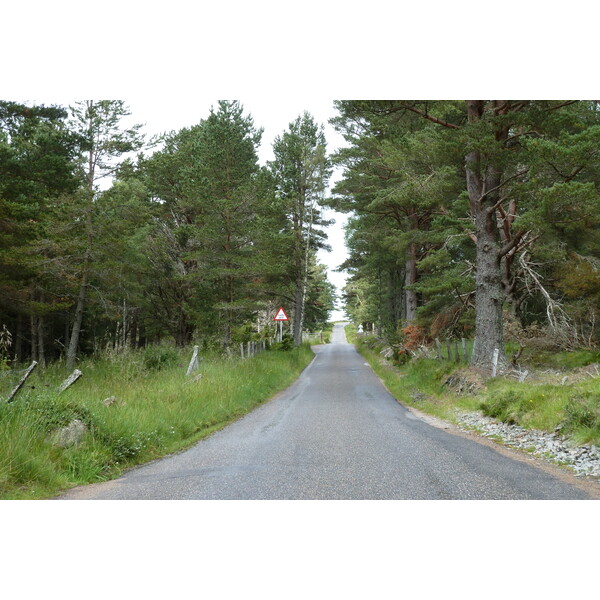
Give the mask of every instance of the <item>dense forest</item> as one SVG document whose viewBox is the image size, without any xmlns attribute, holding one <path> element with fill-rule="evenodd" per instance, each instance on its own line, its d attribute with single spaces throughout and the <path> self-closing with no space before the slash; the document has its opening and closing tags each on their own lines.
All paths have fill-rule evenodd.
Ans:
<svg viewBox="0 0 600 600">
<path fill-rule="evenodd" d="M 296 345 L 302 340 L 302 331 L 322 327 L 334 306 L 334 287 L 327 281 L 326 268 L 315 259 L 318 248 L 327 247 L 321 211 L 331 171 L 323 130 L 307 111 L 290 124 L 273 143 L 275 159 L 265 166 L 259 165 L 257 151 L 262 133 L 238 101 L 222 101 L 199 123 L 146 142 L 141 126 L 124 127 L 130 109 L 121 100 L 81 101 L 68 108 L 0 101 L 0 366 L 17 362 L 63 360 L 70 369 L 82 355 L 140 347 L 167 339 L 182 347 L 192 342 L 225 351 L 235 343 L 270 335 L 277 306 L 286 305 L 291 316 Z"/>
<path fill-rule="evenodd" d="M 180 347 L 195 342 L 223 350 L 253 337 L 269 335 L 273 314 L 280 304 L 291 308 L 291 334 L 299 345 L 303 331 L 323 327 L 335 303 L 334 289 L 317 257 L 317 249 L 327 247 L 322 206 L 351 214 L 346 232 L 349 259 L 340 267 L 350 275 L 344 293 L 345 311 L 354 322 L 410 349 L 438 338 L 474 338 L 472 363 L 484 366 L 508 340 L 560 349 L 596 347 L 600 339 L 600 105 L 595 101 L 350 101 L 334 101 L 337 114 L 331 122 L 348 144 L 329 156 L 323 130 L 306 111 L 273 141 L 274 160 L 261 167 L 256 156 L 262 133 L 238 101 L 222 101 L 200 123 L 146 142 L 140 126 L 123 127 L 128 108 L 122 101 L 82 101 L 70 107 L 0 103 L 0 357 L 5 363 L 62 359 L 72 368 L 78 357 L 109 349 L 137 348 L 168 338 Z M 328 183 L 335 165 L 344 173 L 329 194 Z"/>
<path fill-rule="evenodd" d="M 502 361 L 506 340 L 560 349 L 596 347 L 600 339 L 600 105 L 595 101 L 337 101 L 334 125 L 347 141 L 347 147 L 337 151 L 334 161 L 344 167 L 344 178 L 335 185 L 332 206 L 351 215 L 347 233 L 349 282 L 344 291 L 347 314 L 356 322 L 410 349 L 438 338 L 474 338 L 473 365 L 488 365 L 496 348 Z"/>
</svg>

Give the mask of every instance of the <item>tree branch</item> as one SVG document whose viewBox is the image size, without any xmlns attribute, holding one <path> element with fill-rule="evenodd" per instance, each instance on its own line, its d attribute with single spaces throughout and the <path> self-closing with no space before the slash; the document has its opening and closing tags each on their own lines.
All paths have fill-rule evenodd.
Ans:
<svg viewBox="0 0 600 600">
<path fill-rule="evenodd" d="M 454 124 L 446 122 L 442 120 L 432 116 L 427 113 L 420 110 L 412 106 L 408 105 L 401 105 L 402 108 L 408 110 L 417 114 L 424 118 L 442 126 L 453 129 L 460 129 L 460 127 Z"/>
<path fill-rule="evenodd" d="M 498 257 L 501 258 L 510 252 L 514 247 L 515 249 L 523 237 L 529 231 L 525 231 L 521 231 L 516 233 L 510 241 L 501 248 L 498 252 Z"/>
<path fill-rule="evenodd" d="M 574 104 L 580 101 L 576 100 L 573 100 L 571 101 L 566 101 L 556 106 L 545 109 L 545 111 L 549 111 L 556 110 L 563 107 Z"/>
<path fill-rule="evenodd" d="M 508 178 L 502 182 L 497 186 L 489 190 L 484 191 L 478 201 L 481 204 L 486 196 L 491 193 L 499 189 L 505 185 L 512 180 L 517 178 L 528 173 L 529 169 L 527 169 Z M 488 215 L 496 211 L 500 205 L 508 199 L 506 196 L 492 206 L 487 208 Z"/>
</svg>

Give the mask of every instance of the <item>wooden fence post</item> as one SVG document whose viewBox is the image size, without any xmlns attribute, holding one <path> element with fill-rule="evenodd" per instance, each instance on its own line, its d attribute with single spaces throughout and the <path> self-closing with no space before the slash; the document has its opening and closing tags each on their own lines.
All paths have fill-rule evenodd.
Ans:
<svg viewBox="0 0 600 600">
<path fill-rule="evenodd" d="M 454 340 L 455 358 L 455 362 L 458 363 L 460 362 L 460 357 L 458 344 L 458 340 L 456 339 Z"/>
<path fill-rule="evenodd" d="M 12 402 L 14 398 L 19 391 L 23 386 L 28 378 L 38 365 L 38 361 L 33 361 L 24 374 L 21 379 L 15 387 L 10 394 L 7 399 L 7 403 Z"/>
<path fill-rule="evenodd" d="M 187 370 L 186 376 L 189 376 L 194 370 L 198 369 L 198 356 L 199 346 L 195 345 L 193 349 L 193 354 Z"/>
<path fill-rule="evenodd" d="M 463 352 L 465 362 L 468 362 L 469 358 L 468 357 L 468 353 L 466 347 L 466 343 L 465 338 L 461 338 L 461 340 Z"/>
<path fill-rule="evenodd" d="M 493 353 L 492 362 L 492 375 L 491 373 L 492 378 L 496 376 L 498 360 L 499 356 L 499 349 L 495 348 Z"/>
<path fill-rule="evenodd" d="M 451 351 L 451 346 L 450 341 L 447 337 L 446 341 L 446 345 L 448 362 L 452 360 Z"/>
<path fill-rule="evenodd" d="M 243 343 L 240 343 L 241 358 L 244 359 L 244 347 Z"/>
<path fill-rule="evenodd" d="M 442 361 L 443 360 L 441 350 L 441 344 L 438 338 L 435 339 L 437 351 L 437 357 L 439 361 Z"/>
<path fill-rule="evenodd" d="M 58 389 L 59 394 L 64 391 L 74 383 L 82 376 L 82 372 L 76 368 L 71 375 L 64 381 Z"/>
</svg>

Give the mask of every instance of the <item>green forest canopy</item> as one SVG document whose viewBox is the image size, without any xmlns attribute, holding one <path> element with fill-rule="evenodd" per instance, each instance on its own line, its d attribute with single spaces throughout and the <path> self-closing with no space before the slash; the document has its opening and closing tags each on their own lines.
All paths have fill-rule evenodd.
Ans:
<svg viewBox="0 0 600 600">
<path fill-rule="evenodd" d="M 238 101 L 222 101 L 199 123 L 165 135 L 153 146 L 145 145 L 140 126 L 126 128 L 121 124 L 129 112 L 123 101 L 82 101 L 71 107 L 28 106 L 12 102 L 0 101 L 0 321 L 6 330 L 2 359 L 45 361 L 63 356 L 71 367 L 79 356 L 107 348 L 139 347 L 169 337 L 182 346 L 194 340 L 220 348 L 270 332 L 274 310 L 282 304 L 309 330 L 322 327 L 334 306 L 334 290 L 315 254 L 325 243 L 320 214 L 329 170 L 323 131 L 306 112 L 283 135 L 303 148 L 300 162 L 284 147 L 268 166 L 258 165 L 257 150 L 262 134 Z M 319 167 L 308 184 L 303 179 L 302 162 Z"/>
<path fill-rule="evenodd" d="M 560 347 L 593 346 L 599 342 L 600 270 L 600 161 L 600 113 L 597 101 L 387 101 L 336 101 L 339 115 L 332 121 L 349 145 L 337 152 L 334 161 L 345 168 L 343 179 L 335 186 L 332 206 L 351 215 L 347 238 L 350 255 L 344 266 L 351 275 L 345 291 L 346 310 L 353 320 L 414 344 L 430 341 L 437 336 L 475 338 L 473 364 L 489 364 L 495 347 L 503 351 L 506 331 L 518 339 L 543 336 L 549 344 Z"/>
<path fill-rule="evenodd" d="M 296 117 L 273 143 L 274 160 L 260 166 L 257 155 L 262 133 L 238 101 L 220 101 L 201 122 L 162 136 L 156 145 L 145 143 L 140 126 L 123 127 L 128 110 L 123 101 L 82 101 L 71 107 L 26 105 L 0 101 L 0 321 L 3 326 L 2 360 L 46 360 L 63 356 L 69 366 L 81 355 L 107 348 L 137 347 L 167 338 L 182 346 L 194 341 L 221 348 L 267 333 L 278 305 L 290 307 L 296 344 L 301 341 L 301 330 L 322 327 L 334 306 L 334 290 L 315 254 L 327 245 L 321 208 L 328 206 L 350 215 L 346 232 L 349 257 L 342 267 L 350 274 L 344 293 L 345 310 L 352 320 L 391 339 L 411 344 L 431 342 L 437 336 L 474 338 L 473 363 L 487 365 L 495 348 L 503 349 L 506 338 L 542 337 L 552 346 L 568 348 L 597 345 L 600 337 L 600 222 L 599 183 L 600 115 L 596 101 L 444 101 L 368 100 L 335 101 L 334 127 L 345 137 L 346 146 L 329 155 L 323 129 L 308 112 Z M 333 166 L 344 170 L 330 195 L 326 193 Z"/>
</svg>

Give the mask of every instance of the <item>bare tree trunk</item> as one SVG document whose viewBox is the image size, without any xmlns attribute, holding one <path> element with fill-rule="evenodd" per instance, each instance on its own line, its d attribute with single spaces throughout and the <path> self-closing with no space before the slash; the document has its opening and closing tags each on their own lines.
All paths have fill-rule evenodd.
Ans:
<svg viewBox="0 0 600 600">
<path fill-rule="evenodd" d="M 127 300 L 123 299 L 123 311 L 122 334 L 122 341 L 121 345 L 122 349 L 125 349 L 127 345 L 127 337 L 128 333 L 127 322 L 127 308 L 126 301 Z"/>
<path fill-rule="evenodd" d="M 130 337 L 130 347 L 133 349 L 137 347 L 137 336 L 138 326 L 137 317 L 134 316 L 132 320 L 131 326 Z"/>
<path fill-rule="evenodd" d="M 472 213 L 475 219 L 476 235 L 476 287 L 475 298 L 476 306 L 475 317 L 476 325 L 475 348 L 471 360 L 473 365 L 490 366 L 495 348 L 500 350 L 500 362 L 504 362 L 503 323 L 503 305 L 504 295 L 502 284 L 499 238 L 495 208 L 499 195 L 501 172 L 490 164 L 483 170 L 480 152 L 475 150 L 466 155 L 466 165 L 467 187 Z M 482 118 L 484 106 L 482 101 L 467 101 L 469 123 L 476 122 Z M 501 130 L 496 133 L 497 141 L 508 133 Z"/>
<path fill-rule="evenodd" d="M 38 336 L 36 317 L 32 314 L 30 317 L 30 326 L 31 348 L 31 358 L 32 362 L 37 362 L 38 356 L 37 344 Z"/>
<path fill-rule="evenodd" d="M 417 282 L 417 267 L 416 244 L 412 243 L 409 246 L 405 267 L 405 311 L 406 309 L 405 317 L 407 322 L 412 322 L 416 319 L 417 303 L 417 294 L 415 290 L 408 288 Z"/>
<path fill-rule="evenodd" d="M 80 334 L 83 317 L 84 307 L 87 289 L 87 264 L 85 264 L 80 286 L 74 320 L 71 332 L 71 335 L 66 357 L 66 364 L 67 370 L 73 369 L 75 365 Z"/>
<path fill-rule="evenodd" d="M 302 326 L 304 318 L 304 293 L 303 286 L 304 284 L 303 279 L 297 279 L 294 299 L 294 310 L 293 329 L 294 345 L 301 345 L 302 330 Z"/>
<path fill-rule="evenodd" d="M 37 318 L 38 349 L 38 364 L 43 370 L 46 366 L 45 349 L 45 345 L 44 332 L 45 326 L 44 317 L 41 316 Z"/>
</svg>

